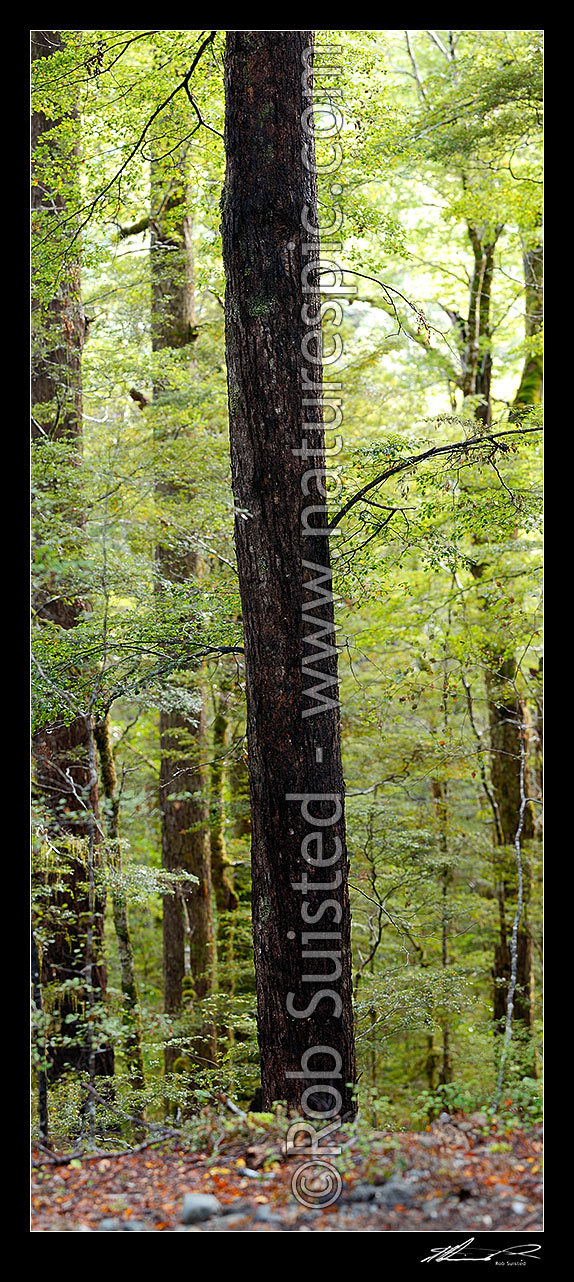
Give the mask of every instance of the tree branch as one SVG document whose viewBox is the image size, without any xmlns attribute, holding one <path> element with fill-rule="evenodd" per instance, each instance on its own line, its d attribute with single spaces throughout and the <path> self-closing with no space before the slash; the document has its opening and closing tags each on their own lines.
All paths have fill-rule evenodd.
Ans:
<svg viewBox="0 0 574 1282">
<path fill-rule="evenodd" d="M 524 429 L 509 429 L 501 432 L 473 437 L 447 445 L 433 447 L 415 456 L 411 456 L 399 463 L 395 464 L 370 481 L 346 502 L 329 524 L 328 529 L 329 534 L 338 526 L 343 518 L 368 492 L 394 475 L 397 475 L 428 459 L 447 454 L 463 453 L 470 449 L 478 448 L 487 443 L 495 444 L 500 438 L 516 434 L 523 435 L 527 433 L 540 432 L 543 428 L 526 428 Z M 497 447 L 505 449 L 504 444 Z"/>
</svg>

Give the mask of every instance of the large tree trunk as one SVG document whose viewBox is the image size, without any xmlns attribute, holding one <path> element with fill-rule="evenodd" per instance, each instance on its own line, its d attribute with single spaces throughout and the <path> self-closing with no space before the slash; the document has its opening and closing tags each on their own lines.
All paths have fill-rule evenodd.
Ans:
<svg viewBox="0 0 574 1282">
<path fill-rule="evenodd" d="M 65 989 L 57 998 L 57 1024 L 60 1034 L 77 1041 L 73 1045 L 58 1045 L 58 1033 L 49 1048 L 49 1076 L 53 1081 L 66 1067 L 87 1068 L 88 1055 L 82 1011 L 87 961 L 88 931 L 92 929 L 92 986 L 99 1000 L 105 1000 L 106 978 L 103 950 L 105 900 L 101 891 L 96 895 L 94 920 L 91 919 L 86 863 L 72 838 L 81 838 L 85 847 L 96 838 L 95 850 L 97 859 L 98 809 L 97 779 L 93 770 L 93 719 L 86 712 L 65 725 L 52 724 L 34 734 L 33 749 L 36 788 L 46 809 L 46 819 L 54 838 L 62 843 L 62 866 L 58 876 L 60 885 L 49 906 L 41 964 L 43 982 L 59 985 L 78 980 L 82 986 L 79 990 Z M 86 325 L 81 301 L 79 262 L 69 257 L 58 291 L 48 305 L 33 302 L 32 377 L 32 441 L 51 440 L 70 441 L 70 466 L 80 465 L 82 445 L 81 359 Z M 79 624 L 83 606 L 68 583 L 54 572 L 34 595 L 36 621 L 66 630 Z M 38 221 L 37 229 L 47 234 L 46 218 L 60 219 L 66 208 L 58 189 L 47 185 L 42 159 L 34 167 L 32 210 Z M 61 122 L 48 119 L 42 111 L 32 113 L 32 147 L 37 159 L 44 146 L 51 161 L 57 161 L 59 143 L 51 136 Z M 46 58 L 64 46 L 59 31 L 32 31 L 31 60 Z M 113 1049 L 107 1046 L 96 1054 L 96 1072 L 113 1074 Z M 70 161 L 78 159 L 72 147 Z"/>
<path fill-rule="evenodd" d="M 302 509 L 319 506 L 326 526 L 325 498 L 320 484 L 325 468 L 319 364 L 302 354 L 311 334 L 315 357 L 320 359 L 319 293 L 316 279 L 303 294 L 301 270 L 318 255 L 317 202 L 315 179 L 301 161 L 304 143 L 312 165 L 312 143 L 303 132 L 302 113 L 310 105 L 302 84 L 303 52 L 313 44 L 311 31 L 228 31 L 225 64 L 227 170 L 222 206 L 223 251 L 226 276 L 226 335 L 233 491 L 237 510 L 235 530 L 245 641 L 248 746 L 251 800 L 253 921 L 263 1101 L 266 1108 L 279 1098 L 318 1117 L 353 1112 L 354 1059 L 350 931 L 336 657 L 333 645 L 323 645 L 320 675 L 330 697 L 305 692 L 315 678 L 305 672 L 313 625 L 333 641 L 333 611 L 328 536 L 304 533 Z M 306 207 L 307 230 L 301 226 Z"/>
<path fill-rule="evenodd" d="M 164 1008 L 167 1014 L 181 1013 L 184 981 L 186 970 L 190 973 L 196 998 L 200 1000 L 212 991 L 214 976 L 214 949 L 207 785 L 204 764 L 206 753 L 204 694 L 200 680 L 196 686 L 199 704 L 196 722 L 171 710 L 160 712 L 160 803 L 162 834 L 162 864 L 169 871 L 186 871 L 199 878 L 199 885 L 164 898 L 163 925 Z M 186 209 L 187 187 L 183 168 L 173 176 L 173 166 L 152 162 L 151 267 L 152 299 L 152 344 L 154 352 L 191 348 L 196 336 L 193 277 L 192 224 Z M 168 538 L 155 548 L 160 594 L 163 584 L 182 584 L 200 576 L 199 556 L 173 528 Z M 160 501 L 172 506 L 177 503 L 179 488 L 169 477 L 158 481 L 157 491 Z M 170 390 L 156 374 L 154 389 L 155 402 L 170 405 Z M 166 1047 L 165 1068 L 169 1072 L 180 1053 L 176 1046 Z M 170 439 L 170 428 L 155 430 L 158 443 Z M 189 961 L 186 966 L 186 941 Z"/>
</svg>

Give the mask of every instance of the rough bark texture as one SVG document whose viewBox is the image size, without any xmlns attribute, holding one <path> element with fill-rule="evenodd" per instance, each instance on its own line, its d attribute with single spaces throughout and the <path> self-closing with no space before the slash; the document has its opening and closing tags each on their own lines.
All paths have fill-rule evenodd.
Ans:
<svg viewBox="0 0 574 1282">
<path fill-rule="evenodd" d="M 82 441 L 81 355 L 86 332 L 80 290 L 79 263 L 73 259 L 66 264 L 65 281 L 48 305 L 33 304 L 32 375 L 31 380 L 32 438 L 70 441 L 70 463 L 80 465 Z M 98 817 L 97 783 L 91 765 L 93 754 L 93 717 L 83 714 L 67 725 L 50 725 L 33 735 L 35 786 L 46 809 L 48 825 L 56 839 L 69 837 L 89 840 Z M 57 985 L 73 979 L 85 980 L 87 926 L 90 914 L 85 860 L 74 853 L 74 842 L 68 841 L 58 879 L 63 888 L 54 895 L 49 911 L 47 940 L 41 958 L 42 982 Z M 63 993 L 57 1000 L 57 1021 L 68 1038 L 78 1034 L 77 1046 L 49 1046 L 49 1078 L 54 1079 L 67 1067 L 86 1068 L 87 1052 L 81 1029 L 81 994 Z M 78 625 L 84 607 L 67 584 L 54 574 L 34 594 L 35 621 L 64 629 Z M 105 1000 L 106 974 L 103 956 L 105 898 L 98 894 L 93 929 L 93 983 L 99 997 Z M 66 210 L 59 192 L 47 189 L 40 167 L 33 168 L 36 179 L 32 186 L 32 211 L 41 216 L 47 210 L 59 216 Z M 50 135 L 59 123 L 47 119 L 43 112 L 32 113 L 32 156 L 40 144 L 47 145 L 48 155 L 58 156 Z M 59 31 L 32 31 L 31 59 L 46 58 L 64 46 Z M 101 1050 L 96 1057 L 96 1072 L 113 1073 L 112 1047 Z"/>
<path fill-rule="evenodd" d="M 307 205 L 309 224 L 317 225 L 316 186 L 302 163 L 302 112 L 309 104 L 302 91 L 302 51 L 312 44 L 311 31 L 228 31 L 225 66 L 227 171 L 222 206 L 223 251 L 226 276 L 226 331 L 232 474 L 237 513 L 235 528 L 245 639 L 249 767 L 251 796 L 253 921 L 263 1101 L 266 1107 L 279 1098 L 299 1108 L 307 1080 L 286 1075 L 302 1071 L 302 1055 L 314 1046 L 334 1047 L 342 1058 L 341 1076 L 331 1075 L 333 1055 L 315 1056 L 313 1066 L 341 1095 L 344 1114 L 354 1109 L 350 1085 L 355 1079 L 351 990 L 350 920 L 344 816 L 321 830 L 330 857 L 335 837 L 341 842 L 342 857 L 332 867 L 311 869 L 302 857 L 302 840 L 319 825 L 304 820 L 301 801 L 287 800 L 288 794 L 343 795 L 338 706 L 325 708 L 318 716 L 302 716 L 313 703 L 304 691 L 313 682 L 301 672 L 307 653 L 302 612 L 309 599 L 304 580 L 316 577 L 319 571 L 302 569 L 304 560 L 329 570 L 328 538 L 302 535 L 301 509 L 325 502 L 314 481 L 305 497 L 301 478 L 308 468 L 325 466 L 319 408 L 304 406 L 302 341 L 310 333 L 302 318 L 302 243 L 312 239 L 301 227 L 301 211 Z M 333 958 L 313 957 L 307 949 L 321 952 L 321 935 L 326 947 L 340 953 L 341 975 L 333 982 Z M 306 432 L 303 425 L 313 420 L 311 461 L 296 456 Z M 333 621 L 332 600 L 313 611 L 329 629 Z M 326 818 L 336 813 L 333 802 L 311 804 L 311 813 Z M 316 1086 L 317 1109 L 327 1111 L 334 1096 Z M 336 678 L 336 653 L 321 661 L 321 670 Z M 335 989 L 340 998 L 340 1015 L 331 996 L 312 1001 L 322 989 Z M 315 917 L 327 895 L 331 903 L 323 921 Z M 304 296 L 309 308 L 318 311 L 318 292 Z M 299 933 L 316 929 L 319 938 L 306 944 Z M 288 994 L 294 1010 L 310 1013 L 297 1019 L 287 1012 Z M 293 889 L 309 873 L 309 889 Z M 330 889 L 311 889 L 313 881 Z M 302 905 L 309 924 L 302 922 Z"/>
</svg>

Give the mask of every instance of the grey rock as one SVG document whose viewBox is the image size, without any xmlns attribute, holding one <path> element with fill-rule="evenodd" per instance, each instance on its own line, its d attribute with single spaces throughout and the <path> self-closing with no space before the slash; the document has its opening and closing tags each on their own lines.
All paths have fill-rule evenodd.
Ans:
<svg viewBox="0 0 574 1282">
<path fill-rule="evenodd" d="M 346 1195 L 345 1200 L 354 1203 L 361 1203 L 374 1201 L 379 1192 L 385 1187 L 377 1188 L 367 1183 L 359 1183 L 351 1190 Z"/>
<path fill-rule="evenodd" d="M 184 1199 L 181 1218 L 182 1224 L 192 1224 L 201 1222 L 219 1214 L 222 1208 L 218 1199 L 210 1194 L 185 1194 Z"/>
<path fill-rule="evenodd" d="M 244 1224 L 246 1219 L 246 1213 L 217 1217 L 221 1222 L 220 1226 L 216 1225 L 212 1227 L 219 1227 L 220 1231 L 225 1231 L 233 1229 L 240 1224 Z"/>
<path fill-rule="evenodd" d="M 100 1223 L 97 1231 L 102 1232 L 143 1232 L 148 1231 L 148 1227 L 143 1221 L 135 1220 L 124 1220 L 117 1218 L 108 1217 L 103 1219 Z"/>
<path fill-rule="evenodd" d="M 238 1199 L 228 1204 L 222 1205 L 219 1214 L 222 1216 L 227 1216 L 253 1213 L 256 1209 L 258 1204 L 246 1198 L 242 1199 Z"/>
<path fill-rule="evenodd" d="M 392 1175 L 383 1187 L 377 1188 L 376 1193 L 376 1202 L 381 1205 L 388 1206 L 392 1206 L 396 1204 L 407 1204 L 412 1202 L 414 1197 L 414 1191 L 410 1182 L 398 1175 Z"/>
<path fill-rule="evenodd" d="M 260 1204 L 257 1209 L 253 1217 L 254 1222 L 262 1222 L 277 1225 L 283 1223 L 282 1217 L 276 1213 L 275 1214 L 267 1204 Z"/>
</svg>

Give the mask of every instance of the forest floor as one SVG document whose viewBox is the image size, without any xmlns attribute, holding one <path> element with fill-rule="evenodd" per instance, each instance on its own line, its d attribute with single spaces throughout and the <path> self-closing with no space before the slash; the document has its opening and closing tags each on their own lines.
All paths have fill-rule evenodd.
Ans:
<svg viewBox="0 0 574 1282">
<path fill-rule="evenodd" d="M 291 1188 L 294 1172 L 303 1168 L 305 1156 L 286 1158 L 275 1132 L 251 1142 L 233 1136 L 219 1144 L 217 1153 L 191 1152 L 173 1140 L 117 1155 L 84 1156 L 57 1166 L 40 1150 L 33 1153 L 32 1232 L 144 1231 L 185 1232 L 420 1232 L 540 1231 L 542 1227 L 541 1126 L 509 1131 L 479 1115 L 449 1117 L 444 1114 L 425 1131 L 413 1133 L 372 1132 L 359 1138 L 339 1132 L 342 1156 L 331 1159 L 343 1178 L 338 1199 L 325 1209 L 305 1207 L 296 1199 Z M 197 1195 L 211 1194 L 218 1201 L 205 1204 L 202 1222 L 182 1223 L 184 1195 L 194 1195 L 191 1214 L 202 1214 Z M 313 1184 L 306 1199 L 314 1201 Z"/>
</svg>

